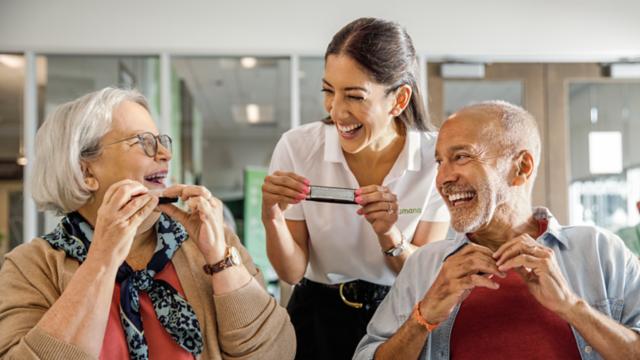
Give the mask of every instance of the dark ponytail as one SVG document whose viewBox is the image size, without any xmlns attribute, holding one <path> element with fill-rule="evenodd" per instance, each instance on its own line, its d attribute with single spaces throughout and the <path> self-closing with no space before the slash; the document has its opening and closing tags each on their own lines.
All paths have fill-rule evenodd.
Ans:
<svg viewBox="0 0 640 360">
<path fill-rule="evenodd" d="M 387 86 L 387 94 L 397 90 L 400 86 L 407 85 L 411 87 L 412 93 L 409 103 L 406 108 L 396 119 L 402 123 L 406 128 L 425 131 L 434 129 L 430 122 L 425 110 L 424 104 L 417 81 L 417 75 L 418 65 L 414 47 L 411 39 L 407 32 L 397 23 L 375 18 L 360 18 L 348 24 L 335 34 L 325 53 L 325 62 L 329 55 L 347 55 L 354 60 L 377 82 Z"/>
</svg>

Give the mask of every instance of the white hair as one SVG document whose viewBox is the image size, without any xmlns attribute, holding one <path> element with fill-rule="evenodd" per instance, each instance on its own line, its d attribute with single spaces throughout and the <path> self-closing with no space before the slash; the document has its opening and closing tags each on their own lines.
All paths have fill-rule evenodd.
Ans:
<svg viewBox="0 0 640 360">
<path fill-rule="evenodd" d="M 85 184 L 82 162 L 92 160 L 99 156 L 102 150 L 100 142 L 104 135 L 111 129 L 113 112 L 123 101 L 130 101 L 139 104 L 148 110 L 149 108 L 146 98 L 136 90 L 129 90 L 107 87 L 58 106 L 45 120 L 36 135 L 35 159 L 33 173 L 32 194 L 39 210 L 52 210 L 59 214 L 69 213 L 83 206 L 92 197 L 92 193 Z"/>
<path fill-rule="evenodd" d="M 501 128 L 488 127 L 485 131 L 488 131 L 487 135 L 501 146 L 505 152 L 510 153 L 521 150 L 527 150 L 531 153 L 534 160 L 534 171 L 531 179 L 535 179 L 540 162 L 541 146 L 541 141 L 538 126 L 534 117 L 527 111 L 521 107 L 502 100 L 491 100 L 471 104 L 462 108 L 459 112 L 466 110 L 478 110 L 495 114 L 498 118 Z M 497 130 L 502 130 L 499 134 Z"/>
</svg>

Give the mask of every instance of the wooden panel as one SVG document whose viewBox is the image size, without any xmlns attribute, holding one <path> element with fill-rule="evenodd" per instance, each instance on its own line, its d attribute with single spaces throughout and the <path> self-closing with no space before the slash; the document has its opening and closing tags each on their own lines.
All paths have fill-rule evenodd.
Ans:
<svg viewBox="0 0 640 360">
<path fill-rule="evenodd" d="M 428 96 L 427 100 L 428 104 L 428 110 L 431 121 L 436 127 L 440 127 L 444 119 L 444 110 L 443 112 L 444 102 L 443 80 L 440 74 L 440 64 L 436 63 L 427 63 L 428 89 Z"/>
</svg>

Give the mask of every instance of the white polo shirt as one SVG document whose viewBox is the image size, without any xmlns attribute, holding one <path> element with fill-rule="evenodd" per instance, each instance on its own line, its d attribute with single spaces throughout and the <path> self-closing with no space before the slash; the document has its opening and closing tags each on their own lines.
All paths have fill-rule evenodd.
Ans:
<svg viewBox="0 0 640 360">
<path fill-rule="evenodd" d="M 358 205 L 303 201 L 284 212 L 287 220 L 305 220 L 309 235 L 309 262 L 305 276 L 312 281 L 328 284 L 334 284 L 359 279 L 382 285 L 392 285 L 395 279 L 395 273 L 387 266 L 376 235 L 372 227 L 365 218 L 357 214 Z M 436 166 L 434 154 L 437 133 L 409 131 L 402 152 L 382 183 L 398 196 L 399 208 L 397 226 L 407 239 L 412 239 L 419 221 L 441 222 L 449 220 L 449 213 L 435 186 Z M 318 121 L 291 130 L 282 135 L 274 151 L 269 170 L 270 174 L 277 170 L 294 172 L 309 179 L 312 185 L 359 188 L 359 184 L 349 168 L 344 156 L 335 127 Z"/>
</svg>

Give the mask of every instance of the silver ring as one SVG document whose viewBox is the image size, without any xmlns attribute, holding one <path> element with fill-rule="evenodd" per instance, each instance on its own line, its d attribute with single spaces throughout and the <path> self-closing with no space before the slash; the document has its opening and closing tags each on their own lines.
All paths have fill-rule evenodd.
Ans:
<svg viewBox="0 0 640 360">
<path fill-rule="evenodd" d="M 394 210 L 393 211 L 392 206 L 390 202 L 389 201 L 388 206 L 389 206 L 387 211 L 389 215 L 390 214 L 393 214 Z"/>
</svg>

